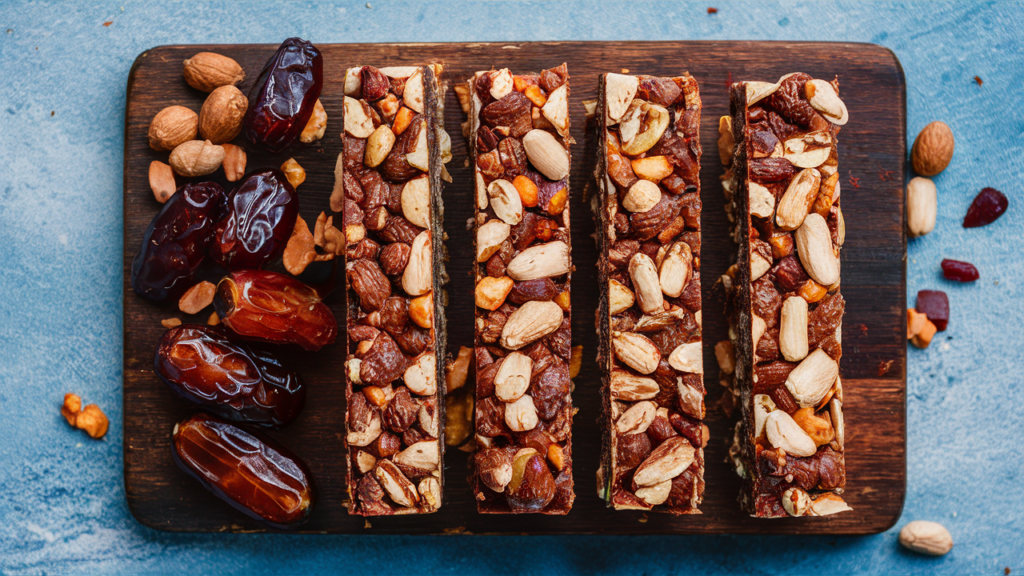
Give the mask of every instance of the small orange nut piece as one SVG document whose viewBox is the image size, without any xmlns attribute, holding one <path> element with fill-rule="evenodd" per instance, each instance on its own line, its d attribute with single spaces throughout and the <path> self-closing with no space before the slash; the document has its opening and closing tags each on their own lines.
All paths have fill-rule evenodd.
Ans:
<svg viewBox="0 0 1024 576">
<path fill-rule="evenodd" d="M 548 446 L 547 459 L 555 469 L 559 471 L 563 470 L 565 464 L 564 451 L 560 445 L 554 443 Z"/>
<path fill-rule="evenodd" d="M 76 424 L 77 417 L 81 410 L 81 400 L 78 395 L 71 393 L 66 393 L 64 399 L 64 404 L 62 405 L 61 412 L 71 426 L 75 426 Z"/>
<path fill-rule="evenodd" d="M 383 408 L 388 402 L 387 395 L 382 388 L 375 386 L 368 386 L 363 389 L 364 395 L 370 403 L 379 408 Z"/>
<path fill-rule="evenodd" d="M 203 281 L 188 289 L 179 301 L 179 308 L 183 313 L 190 314 L 197 314 L 208 306 L 212 304 L 216 290 L 216 286 L 212 283 L 208 281 Z"/>
<path fill-rule="evenodd" d="M 827 293 L 827 289 L 824 285 L 819 284 L 812 280 L 808 280 L 798 289 L 797 294 L 803 298 L 809 303 L 814 303 L 819 301 L 824 298 Z"/>
<path fill-rule="evenodd" d="M 921 333 L 928 321 L 926 314 L 920 313 L 911 308 L 907 310 L 907 336 L 908 340 Z"/>
<path fill-rule="evenodd" d="M 540 87 L 535 85 L 527 86 L 523 91 L 524 95 L 537 107 L 542 107 L 547 103 L 547 99 Z"/>
<path fill-rule="evenodd" d="M 413 322 L 422 328 L 427 329 L 431 328 L 433 324 L 433 302 L 432 291 L 409 301 L 409 315 Z"/>
<path fill-rule="evenodd" d="M 579 373 L 581 368 L 583 347 L 582 345 L 572 346 L 569 368 L 569 374 L 571 379 L 576 378 Z"/>
<path fill-rule="evenodd" d="M 520 92 L 524 92 L 528 87 L 536 85 L 536 80 L 532 78 L 529 78 L 521 76 L 513 76 L 513 86 L 515 91 Z"/>
<path fill-rule="evenodd" d="M 512 183 L 519 194 L 522 204 L 526 207 L 535 207 L 538 202 L 538 189 L 535 183 L 530 178 L 520 175 L 515 177 Z"/>
<path fill-rule="evenodd" d="M 478 307 L 493 311 L 499 308 L 503 303 L 514 285 L 514 281 L 510 277 L 506 276 L 500 278 L 496 278 L 488 276 L 482 279 L 477 285 L 475 292 L 475 302 Z"/>
<path fill-rule="evenodd" d="M 570 309 L 571 296 L 569 291 L 567 290 L 562 292 L 554 298 L 554 302 L 561 308 L 565 311 L 569 311 Z"/>
<path fill-rule="evenodd" d="M 220 318 L 216 311 L 211 313 L 208 319 L 207 324 L 211 326 L 218 326 L 221 322 Z"/>
<path fill-rule="evenodd" d="M 787 233 L 782 235 L 772 237 L 768 242 L 771 246 L 773 259 L 778 260 L 793 253 L 795 245 L 792 234 Z"/>
<path fill-rule="evenodd" d="M 931 321 L 926 319 L 924 326 L 919 333 L 911 338 L 911 343 L 917 347 L 923 349 L 928 347 L 937 330 L 936 325 Z"/>
<path fill-rule="evenodd" d="M 636 176 L 643 179 L 658 182 L 673 173 L 673 167 L 665 156 L 661 155 L 632 160 L 631 165 Z"/>
<path fill-rule="evenodd" d="M 566 188 L 563 188 L 554 194 L 548 202 L 545 211 L 552 215 L 557 215 L 562 213 L 568 201 L 568 192 Z"/>
<path fill-rule="evenodd" d="M 294 189 L 296 188 L 306 180 L 306 173 L 303 167 L 293 158 L 290 158 L 281 165 L 281 169 L 284 173 L 287 179 Z"/>
<path fill-rule="evenodd" d="M 168 318 L 161 321 L 161 325 L 166 328 L 169 329 L 182 325 L 181 319 L 174 317 Z"/>
<path fill-rule="evenodd" d="M 816 446 L 820 446 L 830 443 L 834 437 L 834 432 L 830 423 L 824 419 L 816 416 L 812 407 L 805 407 L 796 411 L 792 416 L 793 420 L 808 434 L 815 443 Z"/>
<path fill-rule="evenodd" d="M 402 134 L 405 130 L 410 125 L 415 114 L 410 108 L 403 106 L 396 115 L 392 130 L 397 135 Z"/>
<path fill-rule="evenodd" d="M 109 425 L 109 420 L 99 407 L 95 404 L 90 404 L 85 407 L 82 412 L 78 414 L 75 426 L 87 432 L 89 436 L 95 439 L 102 438 L 107 432 Z"/>
</svg>

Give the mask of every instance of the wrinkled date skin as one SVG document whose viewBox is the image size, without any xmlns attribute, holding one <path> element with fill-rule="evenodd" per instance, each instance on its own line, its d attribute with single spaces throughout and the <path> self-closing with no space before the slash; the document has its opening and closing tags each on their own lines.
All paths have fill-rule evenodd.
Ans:
<svg viewBox="0 0 1024 576">
<path fill-rule="evenodd" d="M 272 527 L 289 528 L 300 524 L 308 519 L 316 499 L 315 488 L 310 474 L 304 463 L 287 449 L 268 439 L 250 433 L 234 425 L 205 414 L 200 413 L 176 425 L 172 434 L 172 453 L 175 461 L 182 470 L 198 480 L 203 486 L 241 512 Z"/>
<path fill-rule="evenodd" d="M 275 356 L 231 341 L 222 330 L 204 325 L 183 325 L 167 331 L 161 339 L 155 357 L 155 369 L 158 376 L 179 396 L 201 405 L 227 420 L 280 427 L 294 420 L 303 408 L 307 391 L 296 372 L 285 369 Z"/>
<path fill-rule="evenodd" d="M 297 38 L 290 38 L 284 41 L 262 70 L 249 94 L 249 106 L 244 119 L 244 130 L 247 138 L 253 143 L 273 153 L 280 152 L 297 139 L 311 117 L 323 85 L 322 71 L 323 61 L 320 51 L 310 42 Z"/>
<path fill-rule="evenodd" d="M 328 307 L 322 303 L 316 291 L 297 280 L 278 273 L 260 270 L 245 270 L 230 274 L 219 282 L 214 300 L 214 306 L 224 325 L 243 338 L 274 343 L 289 343 L 296 344 L 307 350 L 314 351 L 334 342 L 337 331 L 337 321 Z"/>
<path fill-rule="evenodd" d="M 294 228 L 299 209 L 299 199 L 295 190 L 280 170 L 274 169 L 251 174 L 228 196 L 228 214 L 216 224 L 213 239 L 210 245 L 210 255 L 219 264 L 230 270 L 257 269 L 282 253 Z"/>
<path fill-rule="evenodd" d="M 183 185 L 167 202 L 151 222 L 144 236 L 141 247 L 132 264 L 131 285 L 136 292 L 154 303 L 161 304 L 176 300 L 194 284 L 193 279 L 205 258 L 208 244 L 212 236 L 215 224 L 226 211 L 226 196 L 223 189 L 215 182 Z"/>
</svg>

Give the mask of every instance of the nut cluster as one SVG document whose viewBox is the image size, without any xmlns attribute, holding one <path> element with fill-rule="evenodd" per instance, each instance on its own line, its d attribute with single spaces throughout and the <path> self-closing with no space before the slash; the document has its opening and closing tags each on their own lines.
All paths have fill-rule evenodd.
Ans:
<svg viewBox="0 0 1024 576">
<path fill-rule="evenodd" d="M 743 415 L 730 453 L 738 472 L 752 480 L 741 498 L 748 511 L 757 516 L 794 516 L 831 514 L 850 509 L 839 495 L 845 485 L 843 395 L 838 369 L 842 351 L 841 322 L 846 302 L 840 293 L 840 250 L 846 234 L 840 203 L 837 136 L 850 117 L 839 95 L 838 80 L 828 82 L 797 73 L 784 76 L 776 83 L 744 82 L 732 86 L 731 115 L 720 118 L 719 152 L 727 169 L 723 178 L 728 214 L 740 250 L 738 260 L 722 279 L 730 299 L 730 340 L 716 346 L 723 383 L 731 390 L 724 399 L 727 411 L 740 402 Z"/>
<path fill-rule="evenodd" d="M 674 78 L 607 74 L 602 77 L 597 112 L 601 134 L 598 180 L 599 192 L 600 273 L 607 290 L 598 321 L 603 343 L 599 360 L 606 370 L 605 451 L 598 489 L 613 508 L 651 510 L 677 514 L 696 513 L 703 494 L 703 447 L 706 441 L 705 412 L 701 342 L 699 146 L 700 101 L 697 83 L 690 75 Z"/>
<path fill-rule="evenodd" d="M 439 273 L 434 266 L 440 260 L 438 209 L 431 191 L 431 175 L 438 171 L 449 145 L 434 109 L 442 98 L 437 79 L 441 66 L 393 68 L 358 67 L 347 70 L 345 88 L 345 131 L 338 172 L 349 295 L 348 334 L 349 349 L 346 361 L 348 478 L 351 513 L 368 516 L 433 512 L 441 505 L 442 449 L 440 439 L 439 381 L 444 367 L 438 363 L 444 347 L 436 338 L 435 310 L 440 310 Z"/>
<path fill-rule="evenodd" d="M 570 306 L 571 244 L 569 230 L 569 86 L 567 68 L 564 64 L 535 75 L 515 75 L 508 69 L 479 72 L 463 87 L 470 106 L 469 133 L 476 178 L 476 419 L 475 491 L 480 512 L 567 514 L 574 500 L 571 451 Z"/>
</svg>

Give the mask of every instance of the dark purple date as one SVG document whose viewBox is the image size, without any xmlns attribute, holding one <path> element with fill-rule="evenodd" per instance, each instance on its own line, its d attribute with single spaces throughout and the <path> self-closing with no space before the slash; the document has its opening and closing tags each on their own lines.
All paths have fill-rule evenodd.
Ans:
<svg viewBox="0 0 1024 576">
<path fill-rule="evenodd" d="M 274 355 L 231 341 L 222 330 L 204 325 L 183 325 L 166 331 L 160 341 L 154 360 L 156 374 L 179 396 L 201 405 L 218 415 L 230 420 L 279 427 L 291 422 L 301 411 L 305 401 L 306 390 L 297 373 L 286 369 Z"/>
<path fill-rule="evenodd" d="M 283 150 L 298 138 L 312 114 L 323 85 L 322 71 L 323 61 L 320 51 L 310 42 L 297 38 L 289 38 L 283 42 L 277 51 L 265 65 L 249 94 L 249 106 L 244 119 L 244 132 L 251 142 L 273 153 Z"/>
<path fill-rule="evenodd" d="M 228 197 L 228 213 L 215 225 L 213 241 L 210 246 L 210 255 L 219 264 L 230 270 L 257 269 L 282 253 L 293 230 L 299 211 L 299 199 L 295 190 L 280 170 L 274 169 L 250 174 Z"/>
<path fill-rule="evenodd" d="M 161 304 L 175 300 L 194 284 L 195 275 L 205 259 L 208 243 L 212 237 L 215 223 L 220 220 L 226 209 L 226 194 L 218 184 L 211 182 L 187 184 L 177 190 L 151 222 L 144 236 L 141 247 L 132 264 L 131 285 L 136 292 L 154 303 Z"/>
</svg>

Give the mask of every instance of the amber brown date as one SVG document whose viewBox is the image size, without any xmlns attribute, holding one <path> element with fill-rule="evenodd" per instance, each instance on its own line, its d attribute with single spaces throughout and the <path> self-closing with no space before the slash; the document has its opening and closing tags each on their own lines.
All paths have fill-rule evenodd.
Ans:
<svg viewBox="0 0 1024 576">
<path fill-rule="evenodd" d="M 316 497 L 312 478 L 304 463 L 287 449 L 268 439 L 248 432 L 236 426 L 205 414 L 197 414 L 175 426 L 172 435 L 172 453 L 175 461 L 182 470 L 199 481 L 203 486 L 235 508 L 253 518 L 276 528 L 289 528 L 304 522 L 310 516 Z"/>
<path fill-rule="evenodd" d="M 279 152 L 296 140 L 309 121 L 323 85 L 322 71 L 323 61 L 320 51 L 310 42 L 297 38 L 286 39 L 265 65 L 249 94 L 249 106 L 244 119 L 244 132 L 251 142 L 271 152 Z"/>
<path fill-rule="evenodd" d="M 297 373 L 283 367 L 279 360 L 271 354 L 231 341 L 222 330 L 204 325 L 183 325 L 165 332 L 159 343 L 154 362 L 156 374 L 179 396 L 203 406 L 222 417 L 235 421 L 275 426 L 282 426 L 292 421 L 301 411 L 305 401 L 306 390 Z"/>
<path fill-rule="evenodd" d="M 152 302 L 160 304 L 176 300 L 194 284 L 193 280 L 205 257 L 215 224 L 222 216 L 225 210 L 226 197 L 222 188 L 213 181 L 184 185 L 169 199 L 147 228 L 141 247 L 132 264 L 131 285 L 135 291 Z"/>
<path fill-rule="evenodd" d="M 224 325 L 243 338 L 268 342 L 297 344 L 307 350 L 315 351 L 335 340 L 337 329 L 337 321 L 328 307 L 322 303 L 316 291 L 295 279 L 278 273 L 260 270 L 246 270 L 232 273 L 219 282 L 214 300 L 215 309 Z"/>
<path fill-rule="evenodd" d="M 210 255 L 219 264 L 230 270 L 251 269 L 259 268 L 272 259 L 281 255 L 293 230 L 299 211 L 299 201 L 297 193 L 280 170 L 274 169 L 251 174 L 228 196 L 228 214 L 216 224 L 213 241 L 210 246 Z"/>
</svg>

